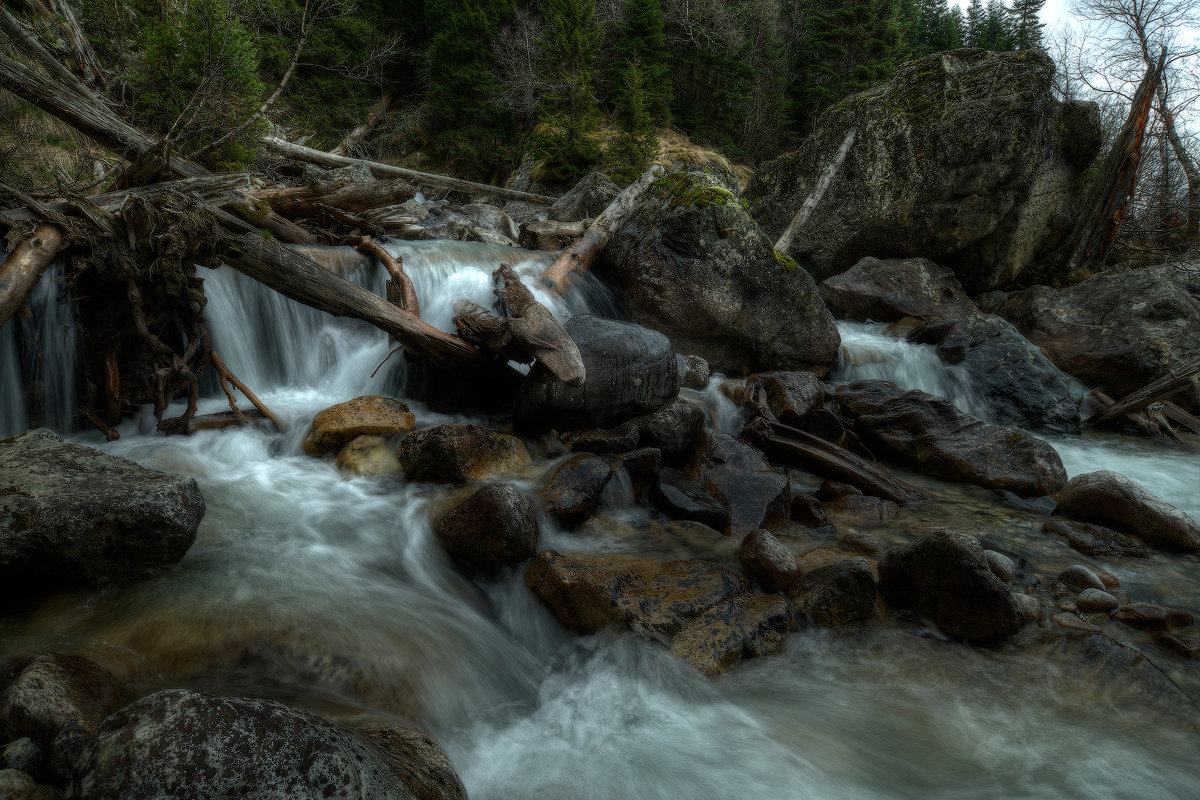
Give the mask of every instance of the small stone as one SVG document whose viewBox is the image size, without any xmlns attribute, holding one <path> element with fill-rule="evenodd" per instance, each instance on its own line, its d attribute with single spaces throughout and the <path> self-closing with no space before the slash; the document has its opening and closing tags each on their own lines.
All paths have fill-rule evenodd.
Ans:
<svg viewBox="0 0 1200 800">
<path fill-rule="evenodd" d="M 873 496 L 855 495 L 847 495 L 824 504 L 825 512 L 832 516 L 835 522 L 847 525 L 879 523 L 895 519 L 899 514 L 899 507 L 896 503 Z"/>
<path fill-rule="evenodd" d="M 388 397 L 370 395 L 356 398 L 321 411 L 314 417 L 311 430 L 302 447 L 305 453 L 314 456 L 336 453 L 352 440 L 360 436 L 391 436 L 411 430 L 415 424 L 415 418 L 405 403 Z"/>
<path fill-rule="evenodd" d="M 1106 592 L 1093 588 L 1089 588 L 1081 592 L 1074 603 L 1079 610 L 1087 612 L 1094 612 L 1105 613 L 1115 610 L 1120 605 L 1117 599 Z"/>
<path fill-rule="evenodd" d="M 1008 557 L 998 552 L 991 550 L 985 550 L 984 555 L 990 569 L 996 576 L 1006 583 L 1010 582 L 1014 579 L 1016 572 L 1016 568 L 1014 562 Z"/>
<path fill-rule="evenodd" d="M 1101 633 L 1102 629 L 1094 624 L 1080 617 L 1074 613 L 1065 612 L 1053 615 L 1052 620 L 1062 627 L 1073 630 L 1078 630 L 1093 633 Z"/>
<path fill-rule="evenodd" d="M 827 516 L 816 496 L 800 493 L 792 496 L 790 508 L 791 519 L 796 522 L 807 525 L 814 526 L 824 525 L 827 521 Z"/>
<path fill-rule="evenodd" d="M 1041 605 L 1035 597 L 1026 594 L 1013 592 L 1013 598 L 1020 612 L 1026 620 L 1033 622 L 1039 622 L 1044 616 Z"/>
<path fill-rule="evenodd" d="M 1122 606 L 1112 613 L 1113 618 L 1133 627 L 1149 630 L 1170 632 L 1180 628 L 1190 627 L 1193 623 L 1192 615 L 1186 612 L 1161 606 L 1145 603 L 1135 603 Z"/>
<path fill-rule="evenodd" d="M 1160 632 L 1153 635 L 1155 641 L 1166 649 L 1185 658 L 1200 659 L 1200 640 L 1192 639 L 1183 639 L 1170 633 Z"/>
<path fill-rule="evenodd" d="M 737 557 L 747 576 L 757 581 L 769 592 L 783 591 L 800 573 L 793 553 L 771 533 L 764 530 L 758 530 L 746 535 L 737 551 Z"/>
<path fill-rule="evenodd" d="M 35 774 L 40 771 L 44 763 L 44 756 L 41 750 L 33 740 L 26 736 L 10 743 L 3 748 L 2 759 L 2 764 L 12 769 L 31 774 Z"/>
<path fill-rule="evenodd" d="M 1120 583 L 1116 576 L 1105 570 L 1101 569 L 1095 569 L 1094 571 L 1098 578 L 1100 578 L 1106 589 L 1110 590 L 1115 589 L 1120 587 Z"/>
<path fill-rule="evenodd" d="M 825 480 L 820 486 L 817 491 L 816 496 L 819 500 L 827 502 L 849 495 L 862 495 L 862 491 L 852 485 L 832 480 Z"/>
<path fill-rule="evenodd" d="M 402 472 L 400 464 L 388 440 L 379 436 L 362 435 L 354 438 L 337 451 L 336 464 L 343 472 L 364 477 L 398 474 Z"/>
<path fill-rule="evenodd" d="M 568 459 L 559 466 L 545 486 L 541 490 L 541 496 L 549 513 L 563 525 L 570 526 L 578 525 L 593 514 L 598 506 L 603 489 L 613 475 L 613 465 L 601 457 L 586 453 L 581 453 Z"/>
<path fill-rule="evenodd" d="M 1059 574 L 1058 581 L 1078 589 L 1093 588 L 1103 591 L 1106 587 L 1102 580 L 1090 569 L 1081 565 L 1072 565 Z"/>
<path fill-rule="evenodd" d="M 706 388 L 711 372 L 708 362 L 700 356 L 676 354 L 677 367 L 680 375 L 680 382 L 682 387 L 701 390 Z"/>
<path fill-rule="evenodd" d="M 865 555 L 874 556 L 887 550 L 890 546 L 887 542 L 871 534 L 859 532 L 852 532 L 840 537 L 840 543 Z"/>
</svg>

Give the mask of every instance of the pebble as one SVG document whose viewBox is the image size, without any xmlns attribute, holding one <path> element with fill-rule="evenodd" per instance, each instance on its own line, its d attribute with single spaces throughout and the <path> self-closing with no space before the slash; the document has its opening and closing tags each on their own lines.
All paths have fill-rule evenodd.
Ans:
<svg viewBox="0 0 1200 800">
<path fill-rule="evenodd" d="M 1005 583 L 1012 581 L 1016 573 L 1016 568 L 1014 562 L 1008 557 L 1002 554 L 992 550 L 985 550 L 984 554 L 989 567 L 993 574 Z"/>
<path fill-rule="evenodd" d="M 1106 587 L 1102 580 L 1090 569 L 1081 565 L 1071 565 L 1058 575 L 1058 580 L 1067 585 L 1080 589 L 1093 588 L 1103 591 Z"/>
<path fill-rule="evenodd" d="M 1030 595 L 1014 592 L 1013 597 L 1024 617 L 1031 622 L 1039 622 L 1043 617 L 1043 613 L 1041 605 L 1036 598 Z"/>
<path fill-rule="evenodd" d="M 1102 569 L 1096 569 L 1094 572 L 1104 585 L 1104 588 L 1110 590 L 1120 588 L 1120 581 L 1112 574 Z"/>
<path fill-rule="evenodd" d="M 1119 607 L 1120 603 L 1115 597 L 1108 593 L 1094 588 L 1089 588 L 1081 592 L 1075 602 L 1077 608 L 1083 611 L 1106 613 Z"/>
<path fill-rule="evenodd" d="M 1098 626 L 1084 619 L 1073 613 L 1064 613 L 1053 615 L 1052 620 L 1059 625 L 1065 628 L 1094 633 L 1099 633 L 1103 630 Z"/>
<path fill-rule="evenodd" d="M 1135 603 L 1122 606 L 1112 613 L 1114 618 L 1130 626 L 1148 630 L 1163 631 L 1172 631 L 1177 629 L 1191 626 L 1193 622 L 1191 614 L 1178 610 L 1146 603 Z"/>
</svg>

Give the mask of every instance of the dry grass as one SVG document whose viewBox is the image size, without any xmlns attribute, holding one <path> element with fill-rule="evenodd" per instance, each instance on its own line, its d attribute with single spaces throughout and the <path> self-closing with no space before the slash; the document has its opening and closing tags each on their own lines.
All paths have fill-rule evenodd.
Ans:
<svg viewBox="0 0 1200 800">
<path fill-rule="evenodd" d="M 106 157 L 103 149 L 64 123 L 19 100 L 7 92 L 0 92 L 0 180 L 25 189 L 41 189 L 54 186 L 59 175 L 85 181 L 90 180 L 95 162 Z"/>
<path fill-rule="evenodd" d="M 667 129 L 658 131 L 658 151 L 652 163 L 669 169 L 685 167 L 689 169 L 731 175 L 737 181 L 739 191 L 743 190 L 753 175 L 753 170 L 747 166 L 734 163 L 721 154 L 713 150 L 704 148 L 696 144 L 683 134 L 674 130 Z"/>
</svg>

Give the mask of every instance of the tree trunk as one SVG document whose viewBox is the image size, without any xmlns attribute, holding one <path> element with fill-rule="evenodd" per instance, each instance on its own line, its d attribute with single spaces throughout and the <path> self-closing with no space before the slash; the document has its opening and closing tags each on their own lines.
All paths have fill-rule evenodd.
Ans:
<svg viewBox="0 0 1200 800">
<path fill-rule="evenodd" d="M 67 0 L 49 0 L 50 7 L 58 17 L 61 25 L 65 30 L 80 74 L 84 82 L 103 87 L 107 82 L 105 73 L 93 49 Z"/>
<path fill-rule="evenodd" d="M 388 90 L 374 106 L 363 124 L 356 127 L 350 132 L 340 144 L 331 151 L 331 155 L 348 155 L 356 148 L 360 141 L 368 135 L 386 114 L 392 101 L 392 94 Z"/>
<path fill-rule="evenodd" d="M 1159 100 L 1159 109 L 1167 139 L 1176 158 L 1185 174 L 1186 182 L 1186 220 L 1184 234 L 1188 240 L 1195 240 L 1200 234 L 1200 167 L 1184 145 L 1176 129 L 1174 115 L 1167 102 L 1165 84 L 1160 83 L 1158 92 Z"/>
<path fill-rule="evenodd" d="M 62 231 L 57 226 L 42 224 L 35 230 L 34 234 L 15 248 L 0 268 L 0 328 L 4 325 L 23 305 L 45 271 L 53 260 L 64 240 Z"/>
<path fill-rule="evenodd" d="M 352 212 L 358 212 L 399 203 L 414 197 L 417 190 L 405 179 L 391 179 L 377 182 L 343 184 L 338 182 L 324 181 L 302 187 L 260 190 L 254 193 L 255 197 L 268 203 L 276 213 L 291 218 L 317 216 L 326 206 Z"/>
<path fill-rule="evenodd" d="M 1098 425 L 1127 414 L 1135 413 L 1153 403 L 1167 399 L 1184 390 L 1195 385 L 1196 376 L 1200 374 L 1200 358 L 1173 370 L 1130 394 L 1098 413 L 1092 415 L 1085 421 L 1091 425 Z"/>
<path fill-rule="evenodd" d="M 1070 275 L 1083 269 L 1092 270 L 1102 265 L 1112 245 L 1126 212 L 1128 201 L 1136 189 L 1138 171 L 1147 123 L 1162 76 L 1166 55 L 1165 47 L 1157 64 L 1149 67 L 1133 98 L 1129 114 L 1118 137 L 1105 160 L 1098 178 L 1083 207 L 1083 211 L 1068 241 L 1075 244 L 1065 263 L 1065 274 Z"/>
<path fill-rule="evenodd" d="M 856 138 L 856 129 L 851 129 L 844 138 L 843 142 L 833 160 L 829 163 L 815 186 L 784 232 L 775 244 L 773 248 L 781 253 L 787 253 L 796 235 L 824 196 L 845 159 Z"/>
<path fill-rule="evenodd" d="M 555 202 L 556 198 L 427 173 L 366 160 L 336 155 L 295 144 L 273 137 L 264 137 L 262 141 L 269 148 L 279 154 L 293 159 L 330 168 L 338 168 L 362 163 L 367 166 L 376 178 L 406 178 L 417 184 L 438 187 L 477 196 L 491 196 L 549 205 Z"/>
<path fill-rule="evenodd" d="M 643 174 L 639 179 L 619 193 L 587 229 L 581 238 L 561 253 L 558 257 L 542 274 L 539 279 L 542 286 L 561 295 L 565 295 L 574 279 L 587 271 L 635 209 L 638 201 L 654 182 L 665 173 L 661 167 L 655 166 Z"/>
</svg>

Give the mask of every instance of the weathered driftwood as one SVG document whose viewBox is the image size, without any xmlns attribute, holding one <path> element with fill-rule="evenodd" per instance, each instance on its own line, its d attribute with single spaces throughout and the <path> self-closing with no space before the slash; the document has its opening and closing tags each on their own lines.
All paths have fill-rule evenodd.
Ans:
<svg viewBox="0 0 1200 800">
<path fill-rule="evenodd" d="M 392 101 L 392 94 L 388 90 L 372 108 L 365 122 L 361 125 L 357 126 L 345 137 L 341 143 L 330 152 L 333 155 L 349 155 L 357 146 L 374 128 L 377 124 L 387 113 Z"/>
<path fill-rule="evenodd" d="M 262 414 L 256 410 L 249 410 L 245 412 L 236 412 L 232 410 L 210 414 L 193 416 L 188 422 L 185 433 L 189 435 L 199 431 L 212 430 L 218 430 L 252 424 L 261 424 L 264 418 Z"/>
<path fill-rule="evenodd" d="M 338 168 L 363 163 L 376 178 L 404 178 L 420 185 L 434 186 L 477 196 L 491 196 L 550 205 L 556 198 L 468 181 L 409 169 L 367 160 L 350 158 L 291 143 L 275 137 L 264 137 L 262 141 L 270 150 L 289 158 L 330 168 Z"/>
<path fill-rule="evenodd" d="M 573 222 L 544 221 L 538 220 L 524 223 L 519 228 L 519 244 L 526 249 L 545 250 L 562 250 L 584 234 L 592 220 Z"/>
<path fill-rule="evenodd" d="M 243 423 L 247 422 L 246 414 L 238 409 L 235 399 L 227 384 L 231 384 L 240 390 L 261 416 L 271 421 L 279 431 L 286 431 L 286 425 L 239 379 L 230 370 L 214 349 L 211 353 L 212 364 L 218 375 L 221 386 L 227 397 L 232 411 Z M 188 433 L 192 432 L 193 428 L 189 427 Z"/>
<path fill-rule="evenodd" d="M 1176 444 L 1185 444 L 1180 438 L 1165 414 L 1165 408 L 1160 404 L 1152 404 L 1137 410 L 1124 413 L 1119 418 L 1136 427 L 1141 435 L 1153 437 Z M 1116 406 L 1116 400 L 1099 390 L 1093 390 L 1090 394 L 1090 401 L 1102 411 Z M 1108 422 L 1116 421 L 1116 417 Z"/>
<path fill-rule="evenodd" d="M 1086 422 L 1092 425 L 1098 425 L 1141 410 L 1155 402 L 1166 400 L 1184 390 L 1195 385 L 1196 376 L 1200 375 L 1200 359 L 1196 359 L 1173 370 L 1089 417 Z"/>
<path fill-rule="evenodd" d="M 1200 419 L 1169 400 L 1161 400 L 1164 416 L 1172 422 L 1187 429 L 1196 434 L 1200 434 Z"/>
<path fill-rule="evenodd" d="M 358 212 L 399 203 L 415 196 L 416 189 L 406 179 L 390 179 L 382 181 L 346 184 L 332 181 L 321 181 L 308 186 L 259 190 L 253 193 L 257 199 L 264 201 L 277 213 L 290 218 L 311 217 L 316 216 L 329 207 L 351 212 Z"/>
<path fill-rule="evenodd" d="M 494 291 L 501 302 L 506 316 L 497 317 L 479 305 L 463 300 L 456 307 L 455 325 L 461 337 L 479 347 L 508 359 L 526 363 L 537 360 L 568 386 L 581 386 L 587 375 L 578 347 L 545 306 L 537 301 L 510 265 L 501 265 L 492 275 L 498 286 Z"/>
<path fill-rule="evenodd" d="M 1157 90 L 1162 78 L 1167 50 L 1163 48 L 1158 64 L 1149 67 L 1133 98 L 1128 116 L 1119 135 L 1106 158 L 1083 206 L 1083 210 L 1067 242 L 1074 244 L 1065 262 L 1065 275 L 1102 265 L 1111 247 L 1126 212 L 1128 201 L 1136 188 L 1145 133 Z"/>
<path fill-rule="evenodd" d="M 841 146 L 833 159 L 822 173 L 817 183 L 793 218 L 787 228 L 774 245 L 774 249 L 785 254 L 791 246 L 796 235 L 824 196 L 854 143 L 856 136 L 856 129 L 851 129 L 846 135 Z"/>
<path fill-rule="evenodd" d="M 347 316 L 363 320 L 392 335 L 411 352 L 428 358 L 439 365 L 450 369 L 471 370 L 480 356 L 476 349 L 458 338 L 435 328 L 413 314 L 398 308 L 377 295 L 323 268 L 307 257 L 289 250 L 278 243 L 251 234 L 231 235 L 226 244 L 224 260 L 231 267 L 292 299 L 336 316 Z"/>
<path fill-rule="evenodd" d="M 388 301 L 420 318 L 420 303 L 411 279 L 404 271 L 401 260 L 390 253 L 381 245 L 368 237 L 348 237 L 347 242 L 356 248 L 359 252 L 374 258 L 384 266 L 390 277 L 386 288 Z"/>
<path fill-rule="evenodd" d="M 62 121 L 88 137 L 132 160 L 158 146 L 160 142 L 122 120 L 100 103 L 78 79 L 47 54 L 44 65 L 57 64 L 67 77 L 55 73 L 55 80 L 44 77 L 33 69 L 7 56 L 0 54 L 0 86 Z M 230 203 L 225 207 L 233 214 L 251 222 L 254 226 L 268 229 L 281 241 L 299 244 L 318 244 L 317 238 L 267 208 L 266 213 L 255 207 L 253 199 L 246 195 L 243 201 Z M 172 173 L 185 178 L 209 177 L 211 173 L 199 165 L 174 155 L 168 155 L 166 161 Z M 0 22 L 5 21 L 5 15 L 0 13 Z"/>
<path fill-rule="evenodd" d="M 579 240 L 564 250 L 542 274 L 539 280 L 542 286 L 561 295 L 565 294 L 576 277 L 586 272 L 606 247 L 614 234 L 619 230 L 636 207 L 638 201 L 654 182 L 664 174 L 662 167 L 654 166 L 616 196 L 602 214 L 595 219 Z"/>
<path fill-rule="evenodd" d="M 14 45 L 29 62 L 40 66 L 48 72 L 51 77 L 76 94 L 90 102 L 99 103 L 98 99 L 88 86 L 76 75 L 69 70 L 43 47 L 32 31 L 22 23 L 4 6 L 0 4 L 0 28 Z"/>
<path fill-rule="evenodd" d="M 742 437 L 765 453 L 771 461 L 817 474 L 823 477 L 844 482 L 856 487 L 866 494 L 899 503 L 907 503 L 929 498 L 928 494 L 893 476 L 884 469 L 869 462 L 854 454 L 818 437 L 759 415 L 748 424 L 742 432 Z"/>
<path fill-rule="evenodd" d="M 54 225 L 41 224 L 33 234 L 18 245 L 0 267 L 0 328 L 23 306 L 44 272 L 52 262 L 64 240 L 63 232 Z"/>
</svg>

